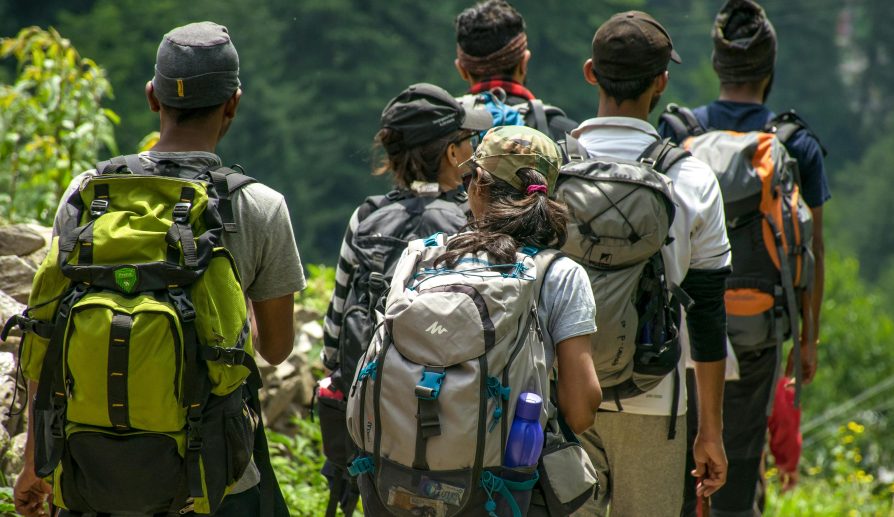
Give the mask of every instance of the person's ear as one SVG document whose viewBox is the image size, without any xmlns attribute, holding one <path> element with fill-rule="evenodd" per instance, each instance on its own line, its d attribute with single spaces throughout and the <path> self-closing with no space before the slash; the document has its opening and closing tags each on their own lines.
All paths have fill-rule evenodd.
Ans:
<svg viewBox="0 0 894 517">
<path fill-rule="evenodd" d="M 242 92 L 241 88 L 237 88 L 233 95 L 225 102 L 224 109 L 223 113 L 225 118 L 232 120 L 236 115 L 237 109 L 241 98 Z"/>
<path fill-rule="evenodd" d="M 459 162 L 458 149 L 459 145 L 455 143 L 449 143 L 446 153 L 446 157 L 450 165 L 455 168 L 459 166 L 460 160 Z"/>
<path fill-rule="evenodd" d="M 516 69 L 517 74 L 522 78 L 526 77 L 528 63 L 529 63 L 532 54 L 529 49 L 526 49 L 523 54 L 522 58 L 519 62 Z"/>
<path fill-rule="evenodd" d="M 458 73 L 463 80 L 467 82 L 474 82 L 472 78 L 470 73 L 460 64 L 460 60 L 458 58 L 454 60 L 455 67 Z"/>
<path fill-rule="evenodd" d="M 598 81 L 595 73 L 593 69 L 593 62 L 592 58 L 585 60 L 583 67 L 583 73 L 585 81 L 590 84 L 594 86 L 598 86 Z"/>
<path fill-rule="evenodd" d="M 149 107 L 152 112 L 159 112 L 161 108 L 160 102 L 159 102 L 154 93 L 154 87 L 151 80 L 146 83 L 145 88 L 145 93 Z"/>
<path fill-rule="evenodd" d="M 666 88 L 668 84 L 669 78 L 669 71 L 665 71 L 658 75 L 655 79 L 654 85 L 655 87 L 654 93 L 658 95 L 662 94 Z"/>
</svg>

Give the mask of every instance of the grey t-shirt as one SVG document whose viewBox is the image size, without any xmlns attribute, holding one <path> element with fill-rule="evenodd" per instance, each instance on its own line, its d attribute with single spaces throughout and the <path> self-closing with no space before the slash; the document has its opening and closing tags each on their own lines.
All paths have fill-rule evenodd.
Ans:
<svg viewBox="0 0 894 517">
<path fill-rule="evenodd" d="M 234 218 L 239 230 L 237 234 L 223 233 L 223 243 L 233 256 L 241 278 L 243 290 L 248 298 L 257 302 L 280 297 L 304 289 L 306 284 L 287 208 L 283 196 L 274 190 L 260 183 L 252 183 L 237 191 L 232 198 Z M 160 160 L 168 160 L 179 163 L 182 177 L 192 177 L 207 167 L 221 164 L 220 159 L 217 155 L 205 152 L 150 152 L 140 153 L 143 167 L 151 171 Z M 97 173 L 92 169 L 74 178 L 68 187 L 57 210 L 53 234 L 57 234 L 62 222 L 77 215 L 65 201 L 90 177 Z M 238 493 L 254 486 L 260 481 L 260 474 L 253 461 L 246 472 L 233 488 L 231 493 Z"/>
<path fill-rule="evenodd" d="M 546 364 L 551 367 L 555 359 L 556 344 L 573 337 L 590 334 L 596 332 L 595 317 L 596 306 L 589 279 L 583 267 L 572 260 L 563 256 L 554 260 L 545 277 L 538 306 L 539 321 L 544 333 Z"/>
</svg>

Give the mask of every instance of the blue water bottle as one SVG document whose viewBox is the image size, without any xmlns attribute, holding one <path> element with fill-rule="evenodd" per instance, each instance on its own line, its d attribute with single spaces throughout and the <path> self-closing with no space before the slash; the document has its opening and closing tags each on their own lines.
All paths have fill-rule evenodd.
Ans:
<svg viewBox="0 0 894 517">
<path fill-rule="evenodd" d="M 542 405 L 542 398 L 537 393 L 523 392 L 519 396 L 505 451 L 504 463 L 505 467 L 515 467 L 532 466 L 537 464 L 542 450 L 544 438 L 542 428 L 539 421 Z"/>
</svg>

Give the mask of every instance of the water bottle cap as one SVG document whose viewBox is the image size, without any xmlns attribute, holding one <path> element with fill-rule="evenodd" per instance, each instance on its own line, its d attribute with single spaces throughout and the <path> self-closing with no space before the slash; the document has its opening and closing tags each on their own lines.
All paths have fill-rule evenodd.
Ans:
<svg viewBox="0 0 894 517">
<path fill-rule="evenodd" d="M 540 395 L 530 392 L 524 392 L 519 395 L 516 410 L 516 416 L 528 420 L 538 420 L 540 415 L 542 404 L 542 399 Z"/>
</svg>

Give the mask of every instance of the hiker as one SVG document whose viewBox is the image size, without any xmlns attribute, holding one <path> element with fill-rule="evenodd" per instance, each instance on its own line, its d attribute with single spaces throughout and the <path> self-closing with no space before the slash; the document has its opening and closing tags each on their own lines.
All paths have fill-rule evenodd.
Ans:
<svg viewBox="0 0 894 517">
<path fill-rule="evenodd" d="M 158 48 L 154 76 L 144 87 L 150 110 L 160 115 L 160 138 L 150 151 L 106 161 L 73 179 L 61 201 L 55 219 L 53 249 L 36 277 L 31 306 L 36 316 L 35 296 L 63 282 L 67 269 L 76 274 L 92 267 L 89 279 L 107 290 L 87 288 L 80 306 L 70 312 L 73 335 L 68 336 L 66 394 L 52 394 L 53 411 L 62 404 L 62 415 L 51 426 L 74 426 L 80 431 L 65 438 L 64 473 L 56 469 L 55 488 L 36 474 L 56 446 L 43 425 L 42 393 L 56 381 L 42 377 L 53 365 L 33 358 L 48 346 L 42 332 L 26 332 L 23 342 L 23 367 L 31 392 L 37 395 L 31 405 L 24 465 L 14 489 L 16 511 L 27 516 L 47 515 L 45 500 L 49 497 L 63 516 L 154 515 L 209 513 L 219 516 L 287 516 L 288 512 L 268 461 L 258 407 L 242 380 L 258 385 L 251 346 L 272 365 L 285 361 L 293 347 L 293 293 L 306 287 L 286 205 L 281 194 L 231 169 L 223 168 L 214 150 L 233 123 L 241 97 L 238 55 L 226 28 L 208 21 L 177 27 L 164 36 Z M 185 357 L 181 396 L 189 411 L 178 401 L 175 365 L 160 362 L 182 346 Z M 115 269 L 114 285 L 107 285 L 102 262 L 114 252 L 129 259 Z M 186 290 L 169 279 L 193 280 L 191 271 L 205 272 Z M 104 326 L 101 307 L 116 308 Z M 182 333 L 165 330 L 167 319 L 183 328 Z M 186 449 L 186 459 L 178 455 L 176 436 Z M 77 228 L 88 219 L 92 234 Z M 205 221 L 190 223 L 190 212 Z M 247 312 L 253 313 L 250 339 Z M 154 432 L 140 432 L 139 422 Z M 162 381 L 173 376 L 174 388 Z M 241 437 L 230 443 L 230 431 Z M 46 354 L 51 357 L 56 334 Z M 223 436 L 224 419 L 231 429 Z M 61 275 L 54 257 L 60 255 Z M 67 294 L 59 304 L 68 308 Z M 70 317 L 60 309 L 58 319 Z"/>
<path fill-rule="evenodd" d="M 494 125 L 527 125 L 549 135 L 556 141 L 564 139 L 565 134 L 577 126 L 576 122 L 568 118 L 560 108 L 545 103 L 539 99 L 525 86 L 531 53 L 527 46 L 526 24 L 521 14 L 506 0 L 485 0 L 460 12 L 455 19 L 457 47 L 456 68 L 459 74 L 470 86 L 466 96 L 459 99 L 466 104 L 485 105 L 494 115 Z"/>
<path fill-rule="evenodd" d="M 358 478 L 365 509 L 369 514 L 502 516 L 547 515 L 565 515 L 593 496 L 596 475 L 572 434 L 590 426 L 600 399 L 599 385 L 589 357 L 589 335 L 594 332 L 594 301 L 583 268 L 554 251 L 565 240 L 565 207 L 551 199 L 561 158 L 558 147 L 545 134 L 523 126 L 499 126 L 488 131 L 473 156 L 462 165 L 470 167 L 463 177 L 474 219 L 468 231 L 451 237 L 438 234 L 410 243 L 397 266 L 376 334 L 359 366 L 348 400 L 348 429 L 361 452 L 349 468 Z M 527 511 L 534 491 L 538 492 L 539 513 Z M 556 389 L 551 388 L 550 377 L 555 364 Z M 528 430 L 515 436 L 517 427 Z"/>
<path fill-rule="evenodd" d="M 689 147 L 695 156 L 704 156 L 717 174 L 730 178 L 721 181 L 733 253 L 733 275 L 728 279 L 727 310 L 729 321 L 729 337 L 739 365 L 740 379 L 727 381 L 724 392 L 724 440 L 729 460 L 728 484 L 712 497 L 712 508 L 727 515 L 751 515 L 761 456 L 765 445 L 765 428 L 775 383 L 782 374 L 782 343 L 791 336 L 796 344 L 789 355 L 786 371 L 796 378 L 796 402 L 800 394 L 800 382 L 809 383 L 815 374 L 824 273 L 822 206 L 830 197 L 823 161 L 824 150 L 805 122 L 792 111 L 777 115 L 765 106 L 773 84 L 777 46 L 776 32 L 762 7 L 752 0 L 728 0 L 716 16 L 712 32 L 714 46 L 712 64 L 721 84 L 718 100 L 691 110 L 673 105 L 662 115 L 658 131 Z M 730 166 L 745 159 L 751 164 L 761 149 L 766 149 L 775 175 L 786 174 L 790 177 L 783 204 L 793 208 L 780 211 L 782 229 L 787 253 L 751 244 L 753 232 L 760 232 L 761 218 L 750 217 L 746 212 L 760 213 L 764 202 L 755 197 L 747 207 L 742 205 L 745 195 L 737 174 L 751 169 Z M 694 515 L 695 497 L 691 482 L 686 486 L 684 515 Z M 782 272 L 784 262 L 774 262 L 779 255 L 788 255 L 789 276 Z M 796 168 L 789 166 L 789 156 L 796 161 Z M 718 137 L 730 145 L 717 146 Z"/>
<path fill-rule="evenodd" d="M 472 154 L 480 132 L 491 127 L 491 115 L 484 109 L 466 109 L 441 87 L 420 82 L 410 86 L 390 101 L 382 112 L 380 128 L 374 139 L 376 148 L 383 154 L 381 163 L 373 171 L 374 175 L 391 175 L 396 187 L 387 194 L 367 198 L 352 214 L 341 248 L 336 275 L 336 284 L 324 323 L 323 365 L 332 373 L 324 383 L 335 396 L 319 397 L 324 447 L 328 459 L 323 471 L 330 482 L 330 515 L 334 515 L 334 501 L 340 501 L 344 512 L 350 516 L 360 495 L 346 469 L 353 452 L 346 428 L 344 395 L 354 375 L 357 362 L 369 343 L 375 323 L 373 308 L 390 282 L 396 263 L 408 242 L 438 232 L 454 234 L 467 224 L 468 198 L 461 182 L 462 165 Z"/>
<path fill-rule="evenodd" d="M 587 158 L 641 174 L 643 164 L 662 173 L 648 181 L 665 200 L 662 218 L 672 219 L 667 238 L 658 243 L 661 261 L 653 263 L 647 283 L 663 303 L 650 302 L 651 307 L 635 307 L 630 317 L 652 316 L 658 324 L 630 330 L 631 321 L 620 313 L 607 320 L 630 338 L 626 342 L 600 341 L 603 330 L 613 337 L 612 329 L 599 328 L 594 341 L 593 355 L 604 395 L 595 424 L 580 437 L 600 476 L 601 497 L 585 505 L 578 515 L 605 515 L 609 506 L 612 517 L 676 515 L 679 510 L 685 449 L 685 390 L 682 385 L 679 346 L 688 345 L 696 365 L 700 413 L 694 454 L 700 494 L 711 494 L 726 482 L 726 463 L 721 434 L 721 410 L 725 349 L 724 281 L 730 270 L 730 256 L 718 183 L 708 166 L 663 141 L 647 119 L 668 84 L 667 63 L 681 61 L 665 28 L 651 16 L 638 10 L 615 14 L 598 28 L 592 42 L 592 57 L 583 64 L 584 79 L 599 90 L 599 113 L 573 130 L 568 152 L 585 161 L 563 167 L 563 176 L 591 177 L 605 166 L 588 167 Z M 569 227 L 569 240 L 563 250 L 570 255 L 587 255 L 592 248 L 602 246 L 606 230 L 579 213 L 603 202 L 606 215 L 624 209 L 621 190 L 612 200 L 596 189 L 577 191 L 560 182 L 560 199 L 565 199 L 576 215 Z M 654 237 L 621 218 L 616 222 L 623 231 L 616 239 L 608 239 L 619 249 L 615 254 L 608 250 L 582 262 L 589 270 L 597 300 L 611 301 L 615 288 L 599 281 L 610 273 L 622 245 L 634 247 Z M 626 364 L 599 360 L 607 343 L 617 350 L 618 358 L 633 356 Z M 688 339 L 678 335 L 668 319 L 680 327 L 678 306 L 684 306 Z M 655 357 L 664 376 L 656 379 L 648 357 Z M 658 382 L 650 388 L 638 383 L 642 374 Z M 659 345 L 641 355 L 639 349 L 654 342 Z M 661 294 L 665 286 L 674 294 L 671 301 Z M 656 216 L 642 218 L 642 224 L 655 224 Z"/>
</svg>

